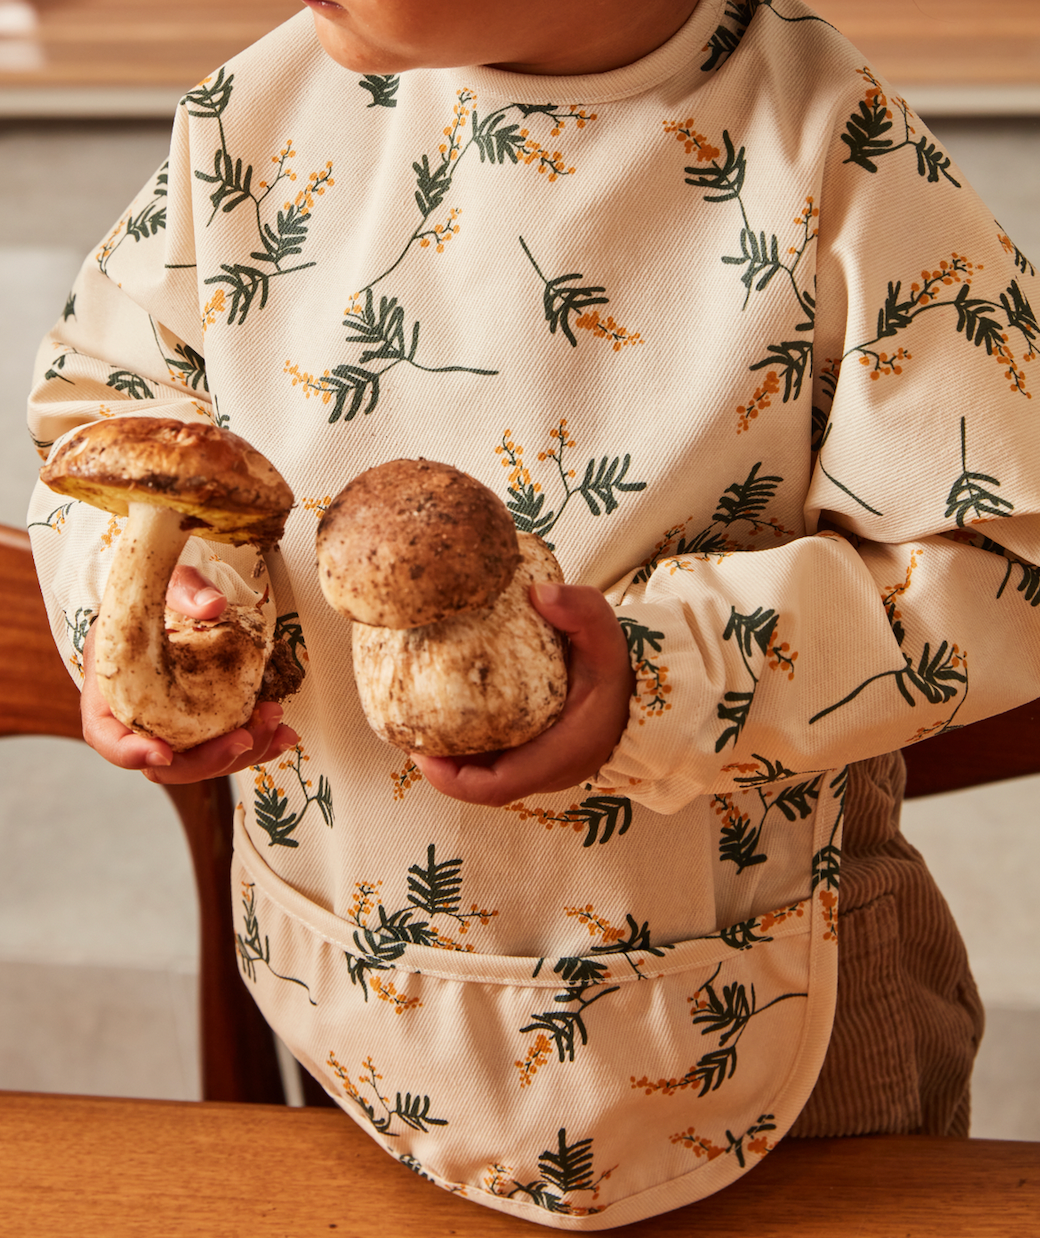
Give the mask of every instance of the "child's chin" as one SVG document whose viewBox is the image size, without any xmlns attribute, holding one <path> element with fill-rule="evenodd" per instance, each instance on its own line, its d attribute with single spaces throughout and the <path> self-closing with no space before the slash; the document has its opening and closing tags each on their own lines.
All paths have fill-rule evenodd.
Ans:
<svg viewBox="0 0 1040 1238">
<path fill-rule="evenodd" d="M 317 29 L 319 40 L 327 54 L 339 65 L 353 72 L 374 75 L 387 75 L 396 74 L 414 66 L 405 62 L 403 58 L 362 45 L 356 44 L 338 31 L 323 31 L 319 22 Z"/>
</svg>

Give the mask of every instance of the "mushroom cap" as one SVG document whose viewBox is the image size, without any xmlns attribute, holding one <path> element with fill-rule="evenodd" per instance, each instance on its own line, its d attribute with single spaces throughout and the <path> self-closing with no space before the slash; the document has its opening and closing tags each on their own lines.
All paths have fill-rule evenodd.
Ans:
<svg viewBox="0 0 1040 1238">
<path fill-rule="evenodd" d="M 339 493 L 322 517 L 316 538 L 320 585 L 330 605 L 351 619 L 374 626 L 401 629 L 423 626 L 488 604 L 507 587 L 521 559 L 515 526 L 503 501 L 479 481 L 450 465 L 423 460 L 394 460 L 361 473 Z"/>
<path fill-rule="evenodd" d="M 140 416 L 121 416 L 87 424 L 65 442 L 40 471 L 40 478 L 54 491 L 125 517 L 130 502 L 143 502 L 180 511 L 187 517 L 181 528 L 207 539 L 240 545 L 252 542 L 266 549 L 279 541 L 294 498 L 291 489 L 272 464 L 241 437 L 206 422 L 194 423 Z"/>
</svg>

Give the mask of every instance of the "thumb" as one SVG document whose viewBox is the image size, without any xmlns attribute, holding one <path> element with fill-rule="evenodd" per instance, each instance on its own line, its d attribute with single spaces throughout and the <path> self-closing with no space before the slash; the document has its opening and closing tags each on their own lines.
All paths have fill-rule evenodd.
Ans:
<svg viewBox="0 0 1040 1238">
<path fill-rule="evenodd" d="M 166 603 L 170 609 L 196 619 L 217 619 L 228 604 L 225 595 L 209 580 L 193 567 L 178 565 L 174 570 L 167 588 Z"/>
<path fill-rule="evenodd" d="M 547 622 L 568 636 L 573 650 L 597 660 L 602 655 L 613 661 L 620 652 L 627 666 L 627 643 L 614 610 L 598 590 L 590 586 L 564 585 L 542 582 L 532 585 L 531 596 L 532 604 Z"/>
</svg>

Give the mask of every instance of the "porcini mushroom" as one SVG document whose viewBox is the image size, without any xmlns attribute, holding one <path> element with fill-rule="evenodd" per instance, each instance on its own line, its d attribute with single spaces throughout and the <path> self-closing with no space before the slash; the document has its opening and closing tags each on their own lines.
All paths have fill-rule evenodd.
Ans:
<svg viewBox="0 0 1040 1238">
<path fill-rule="evenodd" d="M 188 424 L 176 420 L 129 416 L 91 423 L 77 432 L 58 449 L 39 475 L 52 490 L 128 518 L 117 545 L 95 627 L 95 666 L 99 687 L 114 715 L 133 731 L 163 739 L 177 752 L 240 727 L 249 719 L 261 692 L 273 648 L 273 619 L 261 613 L 270 607 L 229 604 L 217 620 L 200 621 L 166 611 L 165 599 L 168 582 L 189 536 L 267 550 L 279 540 L 294 497 L 288 485 L 266 458 L 238 436 L 208 423 Z M 263 695 L 278 700 L 298 688 L 301 676 L 291 676 Z"/>
<path fill-rule="evenodd" d="M 382 739 L 405 750 L 435 756 L 480 753 L 514 747 L 542 733 L 561 713 L 568 692 L 563 637 L 535 611 L 528 592 L 535 581 L 563 581 L 562 573 L 548 546 L 533 534 L 518 533 L 503 502 L 479 481 L 451 466 L 421 459 L 392 461 L 365 472 L 346 486 L 323 514 L 317 537 L 319 580 L 329 605 L 353 621 L 353 665 L 361 704 L 369 724 Z"/>
</svg>

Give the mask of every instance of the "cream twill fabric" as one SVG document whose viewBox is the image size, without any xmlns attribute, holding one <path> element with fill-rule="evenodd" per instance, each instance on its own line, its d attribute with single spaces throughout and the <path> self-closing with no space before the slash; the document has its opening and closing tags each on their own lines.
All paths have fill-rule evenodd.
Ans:
<svg viewBox="0 0 1040 1238">
<path fill-rule="evenodd" d="M 278 619 L 308 676 L 285 715 L 302 740 L 286 757 L 241 777 L 234 895 L 242 970 L 274 1028 L 345 1109 L 405 1165 L 476 1201 L 563 1229 L 616 1226 L 708 1195 L 753 1166 L 789 1130 L 813 1088 L 830 1037 L 841 933 L 837 905 L 846 766 L 1040 696 L 1040 436 L 1034 384 L 1037 275 L 918 119 L 832 28 L 796 1 L 704 3 L 674 39 L 637 64 L 598 76 L 548 80 L 478 68 L 359 78 L 326 58 L 304 13 L 190 90 L 178 109 L 169 160 L 87 262 L 40 360 L 30 419 L 42 455 L 83 421 L 129 413 L 211 419 L 248 439 L 286 475 L 298 498 L 280 549 L 257 566 L 254 553 L 195 542 L 187 554 L 236 600 L 271 590 Z M 363 723 L 351 675 L 349 626 L 323 603 L 313 563 L 316 523 L 332 496 L 359 471 L 389 458 L 421 456 L 458 465 L 501 494 L 517 522 L 553 545 L 568 580 L 603 589 L 626 631 L 639 681 L 626 734 L 595 782 L 490 811 L 442 799 Z M 29 521 L 56 637 L 76 674 L 120 522 L 38 489 Z"/>
</svg>

